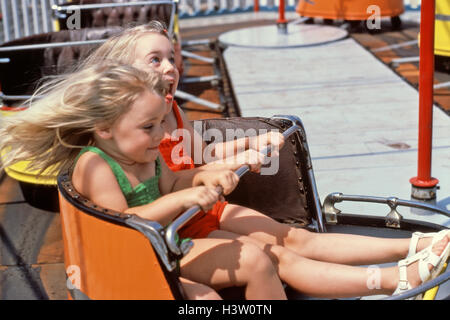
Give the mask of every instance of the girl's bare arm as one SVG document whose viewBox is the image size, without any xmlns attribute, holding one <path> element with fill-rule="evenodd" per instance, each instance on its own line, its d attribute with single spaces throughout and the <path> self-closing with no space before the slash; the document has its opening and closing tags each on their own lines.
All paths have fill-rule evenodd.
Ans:
<svg viewBox="0 0 450 320">
<path fill-rule="evenodd" d="M 209 210 L 218 199 L 218 194 L 210 187 L 201 186 L 182 190 L 177 192 L 161 192 L 163 196 L 148 204 L 136 207 L 129 207 L 115 176 L 108 164 L 99 156 L 95 154 L 85 153 L 78 161 L 74 171 L 72 179 L 74 186 L 78 192 L 99 206 L 120 212 L 135 214 L 147 219 L 159 222 L 162 225 L 166 225 L 172 221 L 176 216 L 194 205 L 199 204 L 205 210 Z M 160 178 L 160 186 L 167 191 L 167 187 L 173 187 L 177 179 L 165 176 L 168 179 Z M 190 187 L 192 186 L 192 179 L 181 179 L 177 184 L 184 183 Z M 163 172 L 168 169 L 163 167 Z"/>
</svg>

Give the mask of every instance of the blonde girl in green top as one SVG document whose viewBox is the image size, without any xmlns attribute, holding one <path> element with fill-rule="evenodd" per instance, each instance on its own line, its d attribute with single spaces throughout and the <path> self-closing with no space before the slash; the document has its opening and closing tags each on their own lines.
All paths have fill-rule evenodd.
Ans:
<svg viewBox="0 0 450 320">
<path fill-rule="evenodd" d="M 140 71 L 134 67 L 112 63 L 105 64 L 86 68 L 74 73 L 61 76 L 42 87 L 34 94 L 45 98 L 31 100 L 26 110 L 4 119 L 0 131 L 0 148 L 9 150 L 2 158 L 2 166 L 6 167 L 16 162 L 31 159 L 31 168 L 42 172 L 47 168 L 52 169 L 56 175 L 60 170 L 74 166 L 72 179 L 75 187 L 79 192 L 99 205 L 115 210 L 135 214 L 167 225 L 180 213 L 196 204 L 207 210 L 219 199 L 213 185 L 223 185 L 225 195 L 232 191 L 238 181 L 237 175 L 228 170 L 179 176 L 171 171 L 159 157 L 158 145 L 164 134 L 160 124 L 167 112 L 165 97 L 168 89 L 159 74 Z M 220 299 L 219 295 L 205 283 L 194 282 L 191 275 L 215 274 L 212 281 L 216 289 L 232 286 L 245 286 L 247 299 L 276 299 L 285 298 L 283 287 L 269 258 L 255 246 L 230 240 L 206 239 L 195 239 L 194 248 L 181 262 L 181 283 L 189 299 Z M 259 165 L 252 165 L 253 170 L 257 170 Z M 201 248 L 204 252 L 198 252 L 197 248 Z"/>
<path fill-rule="evenodd" d="M 108 63 L 83 69 L 53 81 L 36 93 L 45 97 L 31 104 L 30 108 L 14 117 L 6 118 L 0 130 L 0 149 L 6 148 L 10 150 L 2 160 L 4 167 L 21 160 L 32 160 L 33 169 L 43 170 L 54 165 L 54 171 L 74 165 L 73 183 L 78 192 L 102 207 L 133 214 L 167 225 L 180 213 L 196 204 L 207 210 L 220 199 L 214 187 L 221 185 L 226 196 L 236 187 L 239 178 L 230 170 L 187 170 L 181 175 L 170 170 L 160 158 L 158 147 L 164 133 L 161 123 L 168 110 L 166 101 L 167 83 L 149 69 L 145 72 L 131 66 Z M 379 239 L 349 235 L 327 234 L 305 236 L 306 231 L 275 223 L 272 219 L 255 212 L 250 218 L 252 224 L 244 223 L 250 219 L 242 215 L 250 209 L 235 206 L 227 214 L 242 222 L 240 228 L 253 230 L 249 236 L 230 222 L 227 230 L 227 222 L 221 222 L 222 229 L 205 239 L 194 239 L 194 247 L 180 262 L 180 273 L 189 297 L 198 299 L 208 287 L 217 290 L 231 286 L 244 286 L 247 299 L 286 299 L 280 278 L 295 289 L 308 295 L 323 297 L 346 297 L 376 294 L 390 294 L 416 286 L 428 279 L 430 270 L 443 260 L 440 255 L 448 251 L 448 231 L 434 235 L 417 236 L 409 247 L 409 239 Z M 375 260 L 385 262 L 397 257 L 402 258 L 408 254 L 408 246 L 412 257 L 398 267 L 380 268 L 377 286 L 368 285 L 372 272 L 370 268 L 351 266 Z M 256 152 L 258 162 L 251 165 L 253 171 L 258 171 L 263 158 Z M 291 242 L 298 236 L 303 237 L 300 248 Z M 410 250 L 419 251 L 419 257 Z"/>
</svg>

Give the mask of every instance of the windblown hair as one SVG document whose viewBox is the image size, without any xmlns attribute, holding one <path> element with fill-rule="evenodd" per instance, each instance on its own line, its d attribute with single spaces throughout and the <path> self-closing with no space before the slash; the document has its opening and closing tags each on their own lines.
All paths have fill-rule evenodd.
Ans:
<svg viewBox="0 0 450 320">
<path fill-rule="evenodd" d="M 125 29 L 121 32 L 111 37 L 91 54 L 80 64 L 80 68 L 84 68 L 88 66 L 92 66 L 104 62 L 105 60 L 109 60 L 132 65 L 135 60 L 135 49 L 140 37 L 149 34 L 154 33 L 162 35 L 171 41 L 171 38 L 168 33 L 164 24 L 158 21 L 154 20 L 147 24 Z"/>
<path fill-rule="evenodd" d="M 144 72 L 128 65 L 120 65 L 114 62 L 106 62 L 98 65 L 86 68 L 74 73 L 63 75 L 47 83 L 36 91 L 33 97 L 25 103 L 30 107 L 11 116 L 2 117 L 2 123 L 0 127 L 1 168 L 5 168 L 19 161 L 29 161 L 28 170 L 35 170 L 40 175 L 46 170 L 46 174 L 56 174 L 62 169 L 70 167 L 79 152 L 80 148 L 93 144 L 93 133 L 98 126 L 108 126 L 113 124 L 145 90 L 164 96 L 168 91 L 167 85 L 158 73 L 150 72 Z"/>
</svg>

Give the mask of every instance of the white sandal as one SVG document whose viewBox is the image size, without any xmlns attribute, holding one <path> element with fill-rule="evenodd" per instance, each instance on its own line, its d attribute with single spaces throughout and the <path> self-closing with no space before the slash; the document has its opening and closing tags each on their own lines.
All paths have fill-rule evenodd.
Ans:
<svg viewBox="0 0 450 320">
<path fill-rule="evenodd" d="M 407 267 L 414 262 L 419 261 L 418 267 L 419 273 L 420 278 L 423 283 L 428 280 L 434 278 L 440 274 L 449 256 L 450 252 L 450 241 L 443 251 L 440 256 L 438 256 L 432 252 L 432 248 L 433 244 L 429 246 L 425 249 L 414 255 L 402 260 L 398 261 L 399 275 L 399 282 L 397 287 L 393 294 L 393 295 L 400 294 L 412 288 L 407 278 Z M 422 295 L 417 296 L 410 299 L 421 299 Z M 428 264 L 430 264 L 434 267 L 430 271 L 428 268 Z M 436 240 L 436 242 L 440 240 Z"/>
<path fill-rule="evenodd" d="M 438 232 L 430 233 L 413 232 L 410 242 L 408 254 L 406 258 L 408 258 L 414 256 L 417 252 L 417 246 L 420 239 L 425 238 L 432 238 L 432 241 L 431 246 L 432 246 L 437 242 L 444 238 L 447 234 L 448 233 L 450 233 L 450 230 L 446 229 Z"/>
</svg>

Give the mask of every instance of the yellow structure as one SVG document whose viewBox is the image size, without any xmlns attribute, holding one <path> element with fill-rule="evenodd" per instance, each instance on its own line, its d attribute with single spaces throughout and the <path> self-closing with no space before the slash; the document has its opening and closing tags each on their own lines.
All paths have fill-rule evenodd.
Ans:
<svg viewBox="0 0 450 320">
<path fill-rule="evenodd" d="M 39 173 L 36 171 L 32 171 L 28 169 L 29 161 L 22 161 L 14 164 L 4 169 L 9 176 L 18 181 L 27 183 L 34 184 L 49 186 L 56 186 L 57 183 L 55 175 L 49 175 L 44 173 L 40 176 L 36 175 Z M 0 110 L 0 116 L 7 116 L 11 115 L 15 112 L 20 112 L 21 108 L 14 108 L 2 107 Z M 6 150 L 2 152 L 7 152 Z"/>
<path fill-rule="evenodd" d="M 436 3 L 435 31 L 435 54 L 437 55 L 446 56 L 450 57 L 450 1 L 446 0 L 437 0 Z"/>
</svg>

